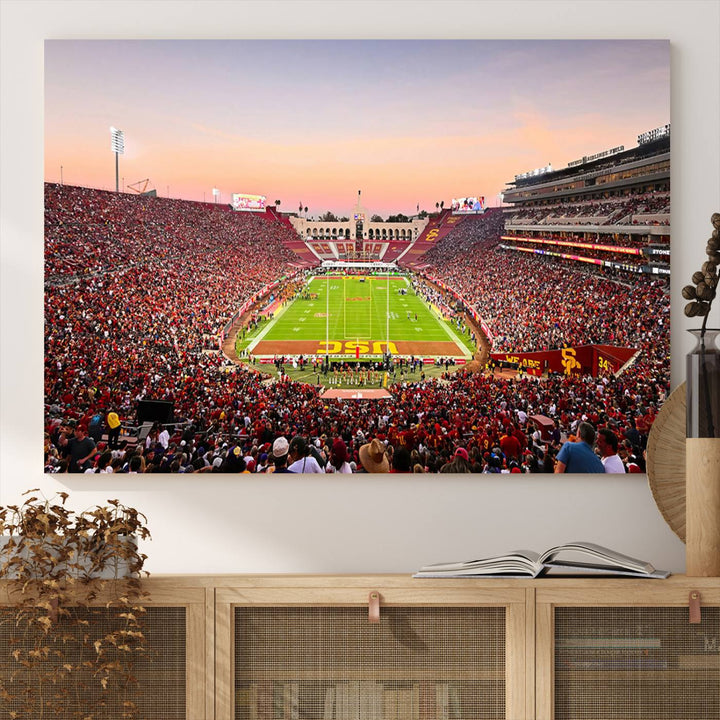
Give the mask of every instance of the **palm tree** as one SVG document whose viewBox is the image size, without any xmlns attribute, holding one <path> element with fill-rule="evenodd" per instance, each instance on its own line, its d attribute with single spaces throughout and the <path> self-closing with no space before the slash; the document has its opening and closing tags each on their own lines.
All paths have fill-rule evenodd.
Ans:
<svg viewBox="0 0 720 720">
<path fill-rule="evenodd" d="M 306 219 L 307 219 L 307 216 L 308 208 L 306 205 L 304 208 L 304 211 Z"/>
<path fill-rule="evenodd" d="M 437 201 L 435 205 L 436 207 L 436 212 L 438 212 L 439 211 L 440 203 L 438 202 Z"/>
</svg>

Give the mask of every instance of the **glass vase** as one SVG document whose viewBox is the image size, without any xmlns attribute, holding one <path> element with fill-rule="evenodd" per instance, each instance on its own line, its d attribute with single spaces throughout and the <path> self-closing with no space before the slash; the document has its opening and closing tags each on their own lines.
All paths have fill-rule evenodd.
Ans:
<svg viewBox="0 0 720 720">
<path fill-rule="evenodd" d="M 686 398 L 687 414 L 687 426 L 686 430 L 688 438 L 720 438 L 720 351 L 716 343 L 720 330 L 706 328 L 704 332 L 698 329 L 688 331 L 696 338 L 696 346 L 687 356 Z"/>
</svg>

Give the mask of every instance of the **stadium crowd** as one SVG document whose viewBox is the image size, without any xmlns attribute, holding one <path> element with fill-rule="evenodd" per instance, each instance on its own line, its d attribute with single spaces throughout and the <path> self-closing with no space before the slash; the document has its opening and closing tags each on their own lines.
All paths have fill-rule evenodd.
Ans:
<svg viewBox="0 0 720 720">
<path fill-rule="evenodd" d="M 501 251 L 495 246 L 502 229 L 502 212 L 467 218 L 426 257 L 429 272 L 457 290 L 490 322 L 498 348 L 530 350 L 593 341 L 641 348 L 640 361 L 618 378 L 562 377 L 515 379 L 479 373 L 451 372 L 434 379 L 406 379 L 390 387 L 391 398 L 372 402 L 321 398 L 323 388 L 283 379 L 275 382 L 252 366 L 236 366 L 217 351 L 217 336 L 225 321 L 262 286 L 293 270 L 293 256 L 282 243 L 286 227 L 252 214 L 221 212 L 197 203 L 125 195 L 46 184 L 45 468 L 47 472 L 256 472 L 316 467 L 328 472 L 359 472 L 386 468 L 393 472 L 540 472 L 553 470 L 555 455 L 583 421 L 612 430 L 620 442 L 625 468 L 642 467 L 642 452 L 651 424 L 668 388 L 667 299 L 661 282 L 637 284 L 632 290 L 601 278 L 579 279 L 568 267 Z M 139 399 L 165 400 L 174 403 L 175 421 L 168 426 L 154 426 L 142 442 L 117 429 L 134 425 Z M 554 419 L 555 429 L 548 435 L 531 419 L 536 414 Z"/>
<path fill-rule="evenodd" d="M 519 380 L 462 372 L 439 379 L 391 385 L 391 399 L 368 402 L 322 399 L 322 388 L 286 380 L 267 385 L 263 375 L 239 368 L 234 373 L 207 373 L 176 399 L 176 421 L 161 440 L 162 427 L 153 427 L 144 443 L 110 446 L 101 439 L 90 447 L 84 429 L 93 422 L 93 417 L 65 418 L 48 424 L 46 442 L 46 471 L 100 471 L 110 465 L 115 472 L 129 472 L 135 456 L 145 472 L 261 472 L 268 467 L 271 446 L 279 438 L 304 437 L 322 468 L 327 464 L 334 441 L 342 440 L 351 470 L 362 471 L 361 448 L 376 439 L 381 442 L 388 453 L 407 453 L 422 472 L 438 472 L 455 460 L 459 449 L 467 453 L 472 472 L 531 472 L 552 471 L 554 458 L 564 442 L 572 437 L 583 420 L 613 430 L 630 462 L 642 468 L 642 450 L 665 391 L 652 377 L 640 384 L 608 379 L 554 377 L 548 380 L 526 377 Z M 546 436 L 533 418 L 536 414 L 557 419 L 554 431 Z M 74 453 L 75 434 L 82 427 L 81 454 Z M 186 407 L 193 411 L 192 417 L 181 414 Z M 120 406 L 120 416 L 132 408 Z M 104 403 L 93 404 L 92 414 Z"/>
<path fill-rule="evenodd" d="M 482 237 L 472 246 L 463 235 L 455 243 L 455 233 L 450 233 L 441 247 L 432 250 L 424 256 L 423 274 L 442 281 L 457 291 L 488 325 L 493 335 L 493 349 L 498 352 L 537 351 L 591 343 L 641 347 L 653 357 L 668 358 L 669 330 L 665 318 L 669 318 L 669 301 L 667 281 L 635 275 L 621 284 L 600 274 L 591 275 L 582 264 L 501 249 L 496 241 Z"/>
<path fill-rule="evenodd" d="M 586 223 L 599 225 L 632 222 L 631 217 L 635 215 L 668 215 L 670 211 L 670 194 L 669 190 L 656 192 L 632 194 L 598 200 L 588 200 L 569 203 L 551 203 L 517 209 L 508 211 L 507 226 L 526 224 L 569 225 Z M 658 219 L 657 224 L 669 225 L 669 218 Z"/>
</svg>

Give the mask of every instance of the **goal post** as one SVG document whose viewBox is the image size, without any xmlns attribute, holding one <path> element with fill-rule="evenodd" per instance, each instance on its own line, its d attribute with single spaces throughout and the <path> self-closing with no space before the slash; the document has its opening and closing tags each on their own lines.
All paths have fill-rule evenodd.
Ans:
<svg viewBox="0 0 720 720">
<path fill-rule="evenodd" d="M 339 284 L 341 288 L 342 316 L 342 340 L 372 340 L 372 314 L 373 310 L 372 279 L 366 276 L 367 285 L 363 288 L 360 284 L 360 279 L 356 276 L 343 276 L 343 282 Z"/>
</svg>

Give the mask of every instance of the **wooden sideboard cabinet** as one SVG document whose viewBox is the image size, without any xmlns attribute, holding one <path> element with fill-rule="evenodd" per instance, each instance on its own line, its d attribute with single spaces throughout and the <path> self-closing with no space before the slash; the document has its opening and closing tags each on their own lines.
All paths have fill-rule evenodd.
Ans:
<svg viewBox="0 0 720 720">
<path fill-rule="evenodd" d="M 156 576 L 143 583 L 150 595 L 145 625 L 151 660 L 137 665 L 142 720 L 485 720 L 720 720 L 720 579 L 673 576 L 665 580 L 579 578 L 414 580 L 408 575 L 231 575 L 225 576 Z M 0 681 L 8 683 L 12 670 L 9 624 L 0 622 Z M 702 622 L 690 624 L 689 595 L 698 593 Z M 379 599 L 379 622 L 371 622 L 371 593 Z M 0 619 L 8 616 L 0 592 Z M 102 603 L 97 608 L 102 623 Z"/>
</svg>

